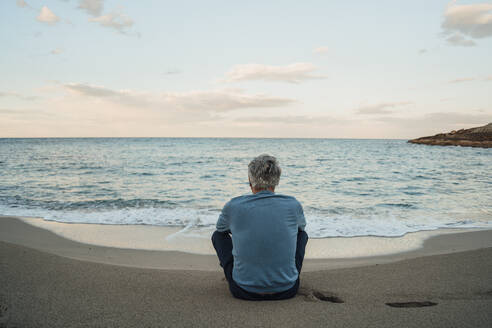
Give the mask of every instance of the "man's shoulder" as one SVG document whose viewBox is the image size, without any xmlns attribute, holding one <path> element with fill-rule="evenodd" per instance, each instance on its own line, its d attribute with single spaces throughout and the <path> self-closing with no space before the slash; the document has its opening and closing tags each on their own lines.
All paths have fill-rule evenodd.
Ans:
<svg viewBox="0 0 492 328">
<path fill-rule="evenodd" d="M 235 197 L 234 197 L 230 199 L 230 200 L 225 203 L 224 208 L 230 208 L 242 202 L 243 200 L 247 195 L 243 195 Z"/>
<path fill-rule="evenodd" d="M 226 204 L 226 206 L 231 206 L 237 204 L 239 204 L 251 198 L 252 198 L 253 194 L 245 194 L 243 195 L 237 196 L 230 199 Z"/>
<path fill-rule="evenodd" d="M 279 198 L 280 197 L 291 206 L 297 208 L 301 208 L 302 210 L 302 206 L 300 202 L 293 196 L 288 195 L 278 194 Z"/>
<path fill-rule="evenodd" d="M 226 206 L 233 206 L 243 204 L 243 203 L 251 200 L 260 199 L 258 195 L 252 194 L 244 194 L 246 195 L 241 195 L 233 198 L 229 200 L 226 204 Z M 299 201 L 293 196 L 282 194 L 277 193 L 273 193 L 269 195 L 267 195 L 267 198 L 274 200 L 272 201 L 278 200 L 282 200 L 296 205 L 299 206 L 301 205 Z"/>
<path fill-rule="evenodd" d="M 296 202 L 300 202 L 293 196 L 282 194 L 275 194 L 275 195 L 284 199 L 291 200 Z"/>
</svg>

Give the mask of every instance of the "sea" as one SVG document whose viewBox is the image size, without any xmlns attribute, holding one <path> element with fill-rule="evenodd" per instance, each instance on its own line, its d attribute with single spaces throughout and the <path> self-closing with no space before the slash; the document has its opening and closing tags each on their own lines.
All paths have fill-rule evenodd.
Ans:
<svg viewBox="0 0 492 328">
<path fill-rule="evenodd" d="M 492 228 L 492 149 L 445 147 L 410 144 L 403 140 L 346 139 L 276 139 L 230 138 L 33 138 L 24 139 L 3 138 L 0 142 L 0 215 L 39 217 L 49 221 L 117 225 L 146 225 L 178 227 L 186 231 L 213 231 L 222 207 L 232 197 L 250 193 L 247 170 L 247 165 L 255 156 L 265 153 L 276 156 L 283 171 L 280 182 L 275 192 L 296 197 L 303 206 L 307 224 L 307 231 L 311 238 L 370 236 L 398 237 L 411 232 L 437 229 Z"/>
</svg>

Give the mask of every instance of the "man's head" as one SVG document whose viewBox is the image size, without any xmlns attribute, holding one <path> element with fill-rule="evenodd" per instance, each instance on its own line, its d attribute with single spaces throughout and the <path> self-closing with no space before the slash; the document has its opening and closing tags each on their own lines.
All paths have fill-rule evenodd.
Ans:
<svg viewBox="0 0 492 328">
<path fill-rule="evenodd" d="M 266 154 L 262 154 L 255 158 L 249 163 L 248 168 L 248 175 L 252 191 L 255 193 L 262 190 L 269 190 L 274 191 L 275 188 L 279 183 L 281 173 L 281 169 L 278 164 L 278 162 L 275 157 Z"/>
</svg>

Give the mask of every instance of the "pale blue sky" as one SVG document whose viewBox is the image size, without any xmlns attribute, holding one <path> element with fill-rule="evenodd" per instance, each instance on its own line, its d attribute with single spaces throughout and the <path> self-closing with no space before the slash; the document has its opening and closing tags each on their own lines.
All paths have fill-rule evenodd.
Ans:
<svg viewBox="0 0 492 328">
<path fill-rule="evenodd" d="M 210 1 L 51 0 L 5 0 L 0 3 L 0 137 L 87 136 L 163 136 L 410 138 L 458 128 L 487 124 L 492 118 L 492 2 L 444 1 Z"/>
</svg>

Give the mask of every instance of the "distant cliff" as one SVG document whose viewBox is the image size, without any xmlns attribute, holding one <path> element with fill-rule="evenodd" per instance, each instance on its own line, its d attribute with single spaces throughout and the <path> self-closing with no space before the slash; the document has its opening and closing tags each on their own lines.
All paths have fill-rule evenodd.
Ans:
<svg viewBox="0 0 492 328">
<path fill-rule="evenodd" d="M 467 129 L 463 129 L 446 133 L 437 134 L 433 136 L 423 137 L 407 141 L 410 143 L 445 146 L 456 146 L 473 147 L 492 148 L 492 123 L 485 125 L 485 126 Z"/>
</svg>

